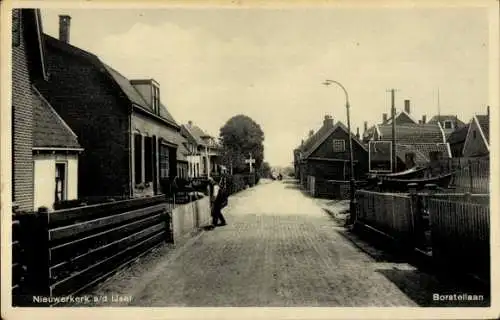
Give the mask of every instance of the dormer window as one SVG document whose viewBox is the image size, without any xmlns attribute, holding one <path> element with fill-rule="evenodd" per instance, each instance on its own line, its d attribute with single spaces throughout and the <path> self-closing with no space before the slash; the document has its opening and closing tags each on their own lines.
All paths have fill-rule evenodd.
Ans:
<svg viewBox="0 0 500 320">
<path fill-rule="evenodd" d="M 155 114 L 159 114 L 160 104 L 160 92 L 158 87 L 154 85 L 152 87 L 152 103 L 153 109 Z"/>
<path fill-rule="evenodd" d="M 445 120 L 444 122 L 443 120 L 443 128 L 446 129 L 453 129 L 453 121 L 449 120 Z"/>
</svg>

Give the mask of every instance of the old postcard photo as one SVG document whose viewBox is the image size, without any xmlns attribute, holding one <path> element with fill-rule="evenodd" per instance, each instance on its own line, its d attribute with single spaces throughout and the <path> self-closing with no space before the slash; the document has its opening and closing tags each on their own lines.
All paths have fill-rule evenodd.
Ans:
<svg viewBox="0 0 500 320">
<path fill-rule="evenodd" d="M 76 317 L 89 311 L 100 317 L 133 317 L 135 312 L 151 312 L 160 317 L 271 318 L 388 318 L 495 317 L 498 313 L 495 263 L 498 227 L 495 171 L 498 176 L 498 1 L 402 3 L 396 1 L 269 3 L 224 2 L 183 4 L 179 2 L 132 3 L 50 2 L 35 4 L 21 1 L 2 4 L 2 66 L 7 68 L 2 80 L 2 306 L 2 317 L 15 319 L 28 309 L 38 315 Z"/>
</svg>

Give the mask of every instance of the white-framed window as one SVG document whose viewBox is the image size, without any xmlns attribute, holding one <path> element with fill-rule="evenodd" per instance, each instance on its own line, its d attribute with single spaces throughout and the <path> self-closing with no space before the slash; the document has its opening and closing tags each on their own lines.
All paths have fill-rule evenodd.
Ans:
<svg viewBox="0 0 500 320">
<path fill-rule="evenodd" d="M 345 140 L 339 139 L 333 139 L 333 152 L 345 152 L 346 148 L 345 147 Z"/>
<path fill-rule="evenodd" d="M 160 174 L 160 178 L 168 178 L 169 176 L 169 152 L 168 147 L 160 143 L 159 152 Z"/>
<path fill-rule="evenodd" d="M 449 120 L 445 120 L 444 122 L 443 120 L 443 128 L 446 129 L 453 129 L 453 121 Z"/>
</svg>

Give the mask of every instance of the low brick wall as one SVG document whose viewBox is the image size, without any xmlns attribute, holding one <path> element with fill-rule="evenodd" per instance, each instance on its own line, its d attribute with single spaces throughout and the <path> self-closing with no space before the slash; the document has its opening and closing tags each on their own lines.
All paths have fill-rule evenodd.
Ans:
<svg viewBox="0 0 500 320">
<path fill-rule="evenodd" d="M 172 210 L 172 223 L 174 242 L 176 244 L 181 244 L 187 240 L 191 236 L 197 233 L 199 229 L 210 224 L 211 215 L 210 202 L 209 197 L 207 196 L 203 198 L 186 204 L 179 205 Z"/>
</svg>

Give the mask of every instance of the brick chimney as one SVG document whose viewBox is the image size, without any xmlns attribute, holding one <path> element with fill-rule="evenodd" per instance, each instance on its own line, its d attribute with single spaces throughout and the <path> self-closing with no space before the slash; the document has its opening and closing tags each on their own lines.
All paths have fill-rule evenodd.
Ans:
<svg viewBox="0 0 500 320">
<path fill-rule="evenodd" d="M 364 132 L 367 132 L 368 128 L 368 122 L 366 121 L 364 121 Z"/>
<path fill-rule="evenodd" d="M 405 101 L 404 99 L 404 109 L 406 113 L 410 114 L 411 110 L 410 107 L 410 100 L 406 99 Z"/>
<path fill-rule="evenodd" d="M 487 106 L 487 115 L 489 119 L 490 116 L 490 106 Z"/>
<path fill-rule="evenodd" d="M 329 128 L 333 127 L 333 118 L 329 115 L 325 115 L 323 123 L 324 128 L 325 127 L 331 127 Z"/>
<path fill-rule="evenodd" d="M 310 130 L 309 133 L 309 137 L 312 137 L 314 134 L 314 130 Z"/>
<path fill-rule="evenodd" d="M 426 115 L 423 115 L 422 118 L 421 122 L 422 120 L 422 124 L 425 124 L 426 122 Z"/>
<path fill-rule="evenodd" d="M 357 127 L 356 137 L 359 141 L 360 137 L 360 134 L 359 127 Z"/>
<path fill-rule="evenodd" d="M 70 41 L 70 27 L 71 17 L 68 15 L 59 15 L 59 40 L 69 44 Z"/>
<path fill-rule="evenodd" d="M 387 113 L 383 113 L 382 117 L 383 123 L 386 123 L 387 122 L 388 114 Z"/>
</svg>

